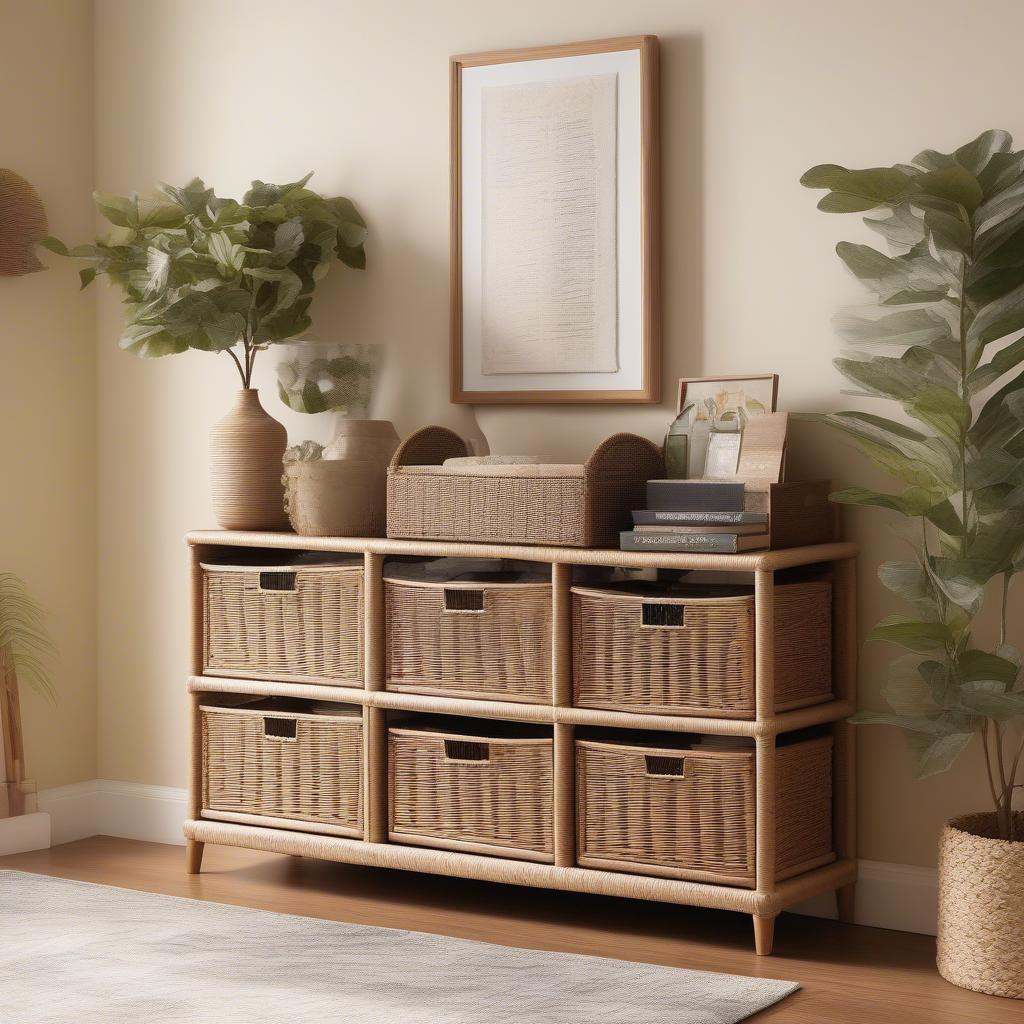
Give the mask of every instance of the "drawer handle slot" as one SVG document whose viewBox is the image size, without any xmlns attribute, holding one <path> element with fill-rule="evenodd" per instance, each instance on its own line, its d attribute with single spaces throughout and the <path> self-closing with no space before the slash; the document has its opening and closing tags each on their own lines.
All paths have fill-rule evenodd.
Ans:
<svg viewBox="0 0 1024 1024">
<path fill-rule="evenodd" d="M 267 571 L 259 573 L 259 590 L 265 592 L 294 592 L 296 588 L 296 572 Z"/>
<path fill-rule="evenodd" d="M 480 612 L 484 610 L 484 590 L 479 590 L 456 588 L 444 588 L 444 611 L 449 612 Z"/>
<path fill-rule="evenodd" d="M 478 742 L 445 739 L 444 746 L 446 759 L 456 761 L 484 762 L 489 760 L 489 744 Z"/>
<path fill-rule="evenodd" d="M 650 776 L 675 778 L 684 779 L 685 775 L 684 765 L 685 759 L 681 757 L 676 757 L 653 755 L 645 755 L 646 773 Z"/>
<path fill-rule="evenodd" d="M 295 740 L 297 735 L 297 720 L 280 718 L 264 717 L 264 736 L 269 739 L 280 740 Z"/>
<path fill-rule="evenodd" d="M 642 603 L 642 626 L 661 627 L 685 628 L 685 605 L 679 604 L 653 603 Z"/>
</svg>

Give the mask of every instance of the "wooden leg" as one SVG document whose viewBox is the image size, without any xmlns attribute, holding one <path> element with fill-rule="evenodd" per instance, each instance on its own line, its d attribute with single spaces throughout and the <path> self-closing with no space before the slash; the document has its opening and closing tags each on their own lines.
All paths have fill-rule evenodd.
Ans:
<svg viewBox="0 0 1024 1024">
<path fill-rule="evenodd" d="M 204 848 L 205 843 L 191 840 L 188 840 L 186 844 L 186 858 L 187 872 L 190 874 L 198 874 L 201 870 Z"/>
<path fill-rule="evenodd" d="M 852 924 L 856 923 L 855 918 L 855 899 L 856 883 L 851 883 L 836 890 L 836 895 L 838 918 L 841 922 Z"/>
<path fill-rule="evenodd" d="M 753 918 L 756 954 L 760 956 L 766 956 L 772 953 L 776 915 L 764 916 L 754 914 Z"/>
</svg>

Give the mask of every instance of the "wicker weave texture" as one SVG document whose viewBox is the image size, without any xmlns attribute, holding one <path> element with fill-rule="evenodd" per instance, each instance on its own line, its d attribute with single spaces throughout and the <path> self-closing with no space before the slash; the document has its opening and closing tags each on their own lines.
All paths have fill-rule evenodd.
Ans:
<svg viewBox="0 0 1024 1024">
<path fill-rule="evenodd" d="M 755 884 L 755 763 L 753 751 L 694 751 L 582 740 L 576 742 L 578 863 L 609 862 L 669 869 L 679 877 L 751 886 Z M 780 748 L 778 755 L 779 770 L 790 778 L 807 776 L 807 784 L 780 791 L 775 837 L 764 837 L 786 851 L 786 862 L 778 862 L 779 875 L 790 865 L 827 857 L 831 850 L 831 737 Z M 803 813 L 819 815 L 825 803 L 825 820 L 803 820 Z"/>
<path fill-rule="evenodd" d="M 354 836 L 362 834 L 362 719 L 357 715 L 330 716 L 212 707 L 202 707 L 203 809 L 322 823 L 351 830 Z"/>
<path fill-rule="evenodd" d="M 573 587 L 574 702 L 581 707 L 655 714 L 707 714 L 735 718 L 755 717 L 754 596 L 696 598 L 648 598 L 615 592 Z M 831 694 L 831 590 L 827 581 L 784 585 L 776 587 L 775 644 L 776 706 L 781 709 L 827 700 Z M 663 622 L 668 611 L 676 612 L 677 625 L 645 624 L 645 613 L 652 622 Z"/>
<path fill-rule="evenodd" d="M 553 856 L 552 813 L 552 741 L 548 739 L 496 739 L 416 730 L 390 729 L 388 738 L 389 806 L 390 831 L 399 837 L 452 840 Z"/>
<path fill-rule="evenodd" d="M 207 674 L 353 686 L 362 686 L 362 612 L 363 568 L 359 566 L 331 566 L 285 567 L 277 575 L 285 575 L 293 589 L 267 589 L 260 582 L 269 583 L 267 568 L 204 566 L 204 618 L 205 670 Z"/>
<path fill-rule="evenodd" d="M 516 701 L 551 703 L 551 584 L 440 584 L 387 580 L 385 586 L 387 634 L 386 647 L 388 688 L 400 691 L 455 695 Z"/>
<path fill-rule="evenodd" d="M 994 813 L 982 813 L 955 818 L 946 824 L 940 841 L 937 964 L 939 972 L 946 980 L 961 987 L 994 995 L 1024 999 L 1024 841 L 998 840 Z M 1024 812 L 1015 813 L 1015 835 L 1024 835 Z"/>
<path fill-rule="evenodd" d="M 631 508 L 642 506 L 646 479 L 660 475 L 663 467 L 660 450 L 646 439 L 630 434 L 615 435 L 601 444 L 587 462 L 581 475 L 534 477 L 516 475 L 516 467 L 509 467 L 509 476 L 403 473 L 404 466 L 434 464 L 426 460 L 446 458 L 457 447 L 445 429 L 429 426 L 411 436 L 396 452 L 388 476 L 388 536 L 400 538 L 578 546 L 617 545 L 617 532 L 628 525 Z"/>
</svg>

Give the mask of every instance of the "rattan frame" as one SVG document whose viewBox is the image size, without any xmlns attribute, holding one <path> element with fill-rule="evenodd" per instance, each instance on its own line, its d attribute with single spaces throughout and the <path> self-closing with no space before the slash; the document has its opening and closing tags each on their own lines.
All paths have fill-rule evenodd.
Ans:
<svg viewBox="0 0 1024 1024">
<path fill-rule="evenodd" d="M 856 707 L 857 642 L 856 621 L 856 546 L 845 542 L 736 554 L 623 552 L 619 550 L 356 538 L 313 538 L 280 533 L 202 531 L 188 535 L 192 569 L 191 714 L 192 728 L 189 817 L 184 826 L 189 871 L 199 872 L 205 842 L 325 859 L 562 890 L 611 895 L 743 912 L 752 915 L 757 953 L 771 953 L 775 918 L 787 906 L 835 890 L 840 919 L 852 921 L 857 873 L 856 758 L 853 728 L 846 720 Z M 753 575 L 755 598 L 755 718 L 746 719 L 634 714 L 572 707 L 570 567 L 575 564 L 744 572 Z M 583 725 L 754 737 L 755 749 L 755 884 L 753 888 L 629 873 L 616 866 L 608 869 L 576 866 L 574 732 Z M 385 691 L 383 561 L 385 555 L 509 558 L 550 564 L 552 577 L 552 704 L 531 704 Z M 554 738 L 553 865 L 461 850 L 423 848 L 388 842 L 387 733 L 385 711 L 395 709 L 552 724 Z M 202 676 L 202 562 L 212 548 L 227 546 L 358 553 L 364 556 L 363 688 L 342 690 L 331 686 Z M 360 704 L 363 709 L 364 822 L 362 840 L 265 826 L 266 822 L 205 821 L 201 815 L 202 780 L 200 702 L 210 692 L 295 696 Z M 781 569 L 830 563 L 833 571 L 833 699 L 810 707 L 776 712 L 774 688 L 774 574 Z M 833 833 L 835 862 L 779 879 L 775 830 L 778 773 L 776 738 L 780 733 L 828 723 L 833 739 Z"/>
</svg>

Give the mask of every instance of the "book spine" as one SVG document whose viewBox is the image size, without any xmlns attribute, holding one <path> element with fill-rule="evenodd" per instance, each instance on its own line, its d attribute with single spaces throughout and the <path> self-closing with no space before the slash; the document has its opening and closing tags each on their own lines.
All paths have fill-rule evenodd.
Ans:
<svg viewBox="0 0 1024 1024">
<path fill-rule="evenodd" d="M 659 550 L 674 552 L 687 552 L 700 551 L 718 553 L 737 553 L 737 536 L 732 534 L 700 534 L 686 535 L 635 533 L 631 531 L 621 531 L 620 536 L 620 546 L 622 550 L 632 551 Z"/>
<path fill-rule="evenodd" d="M 710 483 L 699 484 L 671 481 L 649 481 L 647 488 L 647 502 L 649 509 L 659 511 L 685 510 L 689 511 L 740 512 L 744 510 L 744 484 Z"/>
<path fill-rule="evenodd" d="M 697 525 L 706 524 L 749 524 L 766 523 L 768 514 L 735 511 L 729 512 L 668 510 L 635 510 L 632 514 L 634 525 L 691 524 Z"/>
</svg>

